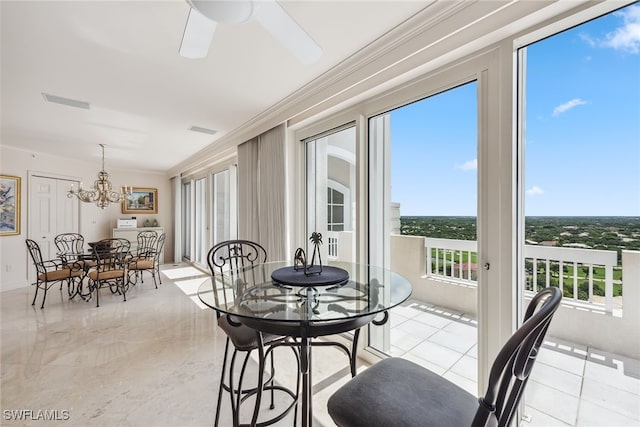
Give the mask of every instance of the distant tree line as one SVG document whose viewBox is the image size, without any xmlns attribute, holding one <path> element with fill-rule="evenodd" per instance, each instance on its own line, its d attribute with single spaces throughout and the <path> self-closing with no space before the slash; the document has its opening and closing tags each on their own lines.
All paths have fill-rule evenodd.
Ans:
<svg viewBox="0 0 640 427">
<path fill-rule="evenodd" d="M 525 217 L 525 239 L 531 244 L 538 244 L 544 242 L 558 246 L 577 244 L 593 249 L 612 250 L 618 252 L 618 263 L 621 263 L 621 249 L 640 250 L 640 217 Z M 439 238 L 465 240 L 477 240 L 476 223 L 476 217 L 414 216 L 402 216 L 400 220 L 401 226 L 401 234 Z"/>
</svg>

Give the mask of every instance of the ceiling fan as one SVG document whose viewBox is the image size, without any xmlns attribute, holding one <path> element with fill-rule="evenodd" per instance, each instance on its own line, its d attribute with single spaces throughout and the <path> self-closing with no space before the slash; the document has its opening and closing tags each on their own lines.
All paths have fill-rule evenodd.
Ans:
<svg viewBox="0 0 640 427">
<path fill-rule="evenodd" d="M 275 0 L 185 0 L 191 8 L 187 20 L 179 52 L 181 56 L 194 59 L 206 57 L 217 23 L 230 24 L 237 24 L 245 22 L 251 19 L 255 19 L 275 38 L 304 64 L 314 63 L 322 55 L 322 49 L 284 10 Z"/>
</svg>

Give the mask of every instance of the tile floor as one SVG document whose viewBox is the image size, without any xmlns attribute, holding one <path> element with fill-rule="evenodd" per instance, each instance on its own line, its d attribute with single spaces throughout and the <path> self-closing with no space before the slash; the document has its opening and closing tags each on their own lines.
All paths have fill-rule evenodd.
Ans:
<svg viewBox="0 0 640 427">
<path fill-rule="evenodd" d="M 539 355 L 526 391 L 528 422 L 523 422 L 522 426 L 640 426 L 640 361 L 631 359 L 580 345 L 556 340 L 548 336 Z M 441 375 L 472 393 L 477 394 L 476 320 L 464 314 L 413 300 L 392 311 L 391 354 L 411 360 Z"/>
<path fill-rule="evenodd" d="M 156 291 L 151 280 L 135 287 L 127 294 L 127 303 L 104 289 L 99 309 L 91 302 L 69 301 L 55 288 L 51 289 L 44 311 L 31 306 L 32 287 L 0 293 L 1 406 L 3 426 L 43 425 L 88 426 L 212 426 L 225 335 L 215 326 L 215 313 L 201 305 L 195 293 L 206 275 L 190 267 L 166 265 L 162 271 L 163 283 Z M 530 423 L 523 426 L 640 426 L 640 362 L 550 339 L 541 353 L 528 389 Z M 392 354 L 408 358 L 429 368 L 475 393 L 476 363 L 475 319 L 416 301 L 410 301 L 392 312 Z M 314 410 L 315 425 L 329 427 L 333 425 L 326 411 L 327 398 L 349 378 L 346 356 L 334 347 L 316 347 L 313 354 Z M 279 380 L 285 385 L 293 385 L 295 374 L 286 375 L 294 359 L 285 349 L 277 354 Z M 56 421 L 34 420 L 38 410 L 59 411 L 53 414 L 69 419 Z M 221 426 L 230 425 L 229 408 L 225 398 L 221 415 Z M 33 411 L 29 419 L 16 420 L 11 411 Z M 292 415 L 277 423 L 277 427 L 293 425 Z"/>
</svg>

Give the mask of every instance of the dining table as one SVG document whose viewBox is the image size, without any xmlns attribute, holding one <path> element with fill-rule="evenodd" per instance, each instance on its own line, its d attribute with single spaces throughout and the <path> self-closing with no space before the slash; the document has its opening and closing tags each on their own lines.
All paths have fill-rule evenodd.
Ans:
<svg viewBox="0 0 640 427">
<path fill-rule="evenodd" d="M 301 425 L 305 427 L 313 425 L 311 353 L 315 338 L 358 330 L 368 324 L 381 325 L 388 321 L 390 309 L 406 301 L 412 293 L 412 285 L 406 278 L 388 269 L 366 264 L 334 261 L 326 265 L 305 268 L 292 261 L 276 261 L 230 269 L 221 276 L 204 281 L 198 288 L 198 298 L 208 307 L 229 318 L 230 323 L 243 324 L 259 332 L 293 337 L 300 354 L 299 374 L 302 380 Z M 353 376 L 355 374 L 356 345 L 351 355 Z"/>
</svg>

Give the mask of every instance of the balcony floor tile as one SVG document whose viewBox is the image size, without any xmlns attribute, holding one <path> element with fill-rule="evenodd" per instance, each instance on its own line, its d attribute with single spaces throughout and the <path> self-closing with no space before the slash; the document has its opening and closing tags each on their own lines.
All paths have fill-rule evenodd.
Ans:
<svg viewBox="0 0 640 427">
<path fill-rule="evenodd" d="M 571 425 L 575 425 L 577 418 L 578 407 L 580 399 L 578 397 L 572 396 L 548 386 L 532 380 L 528 382 L 525 396 L 526 400 L 531 406 L 552 417 L 560 420 Z"/>
<path fill-rule="evenodd" d="M 442 328 L 448 325 L 452 322 L 452 319 L 447 317 L 443 317 L 439 315 L 430 313 L 421 313 L 415 317 L 415 320 L 434 327 L 438 328 Z"/>
<path fill-rule="evenodd" d="M 451 372 L 464 377 L 476 383 L 477 383 L 477 360 L 465 354 L 457 363 L 453 365 L 449 372 Z M 475 390 L 473 394 L 478 394 Z"/>
<path fill-rule="evenodd" d="M 432 335 L 428 340 L 429 341 L 451 349 L 463 354 L 470 350 L 475 345 L 478 340 L 474 337 L 469 337 L 448 332 L 443 329 Z"/>
<path fill-rule="evenodd" d="M 422 358 L 430 362 L 446 369 L 450 369 L 454 364 L 462 358 L 463 354 L 438 344 L 427 341 L 424 341 L 412 349 L 409 353 Z"/>
<path fill-rule="evenodd" d="M 417 337 L 423 340 L 431 337 L 435 334 L 439 332 L 439 329 L 425 324 L 412 319 L 409 319 L 396 327 L 394 330 L 406 332 L 412 336 Z"/>
<path fill-rule="evenodd" d="M 615 427 L 627 427 L 640 425 L 639 424 L 637 419 L 630 418 L 611 410 L 610 408 L 601 406 L 583 399 L 580 403 L 578 418 L 576 426 L 579 427 L 594 427 L 598 426 Z"/>
<path fill-rule="evenodd" d="M 639 361 L 604 352 L 597 351 L 597 355 L 604 355 L 604 359 L 592 357 L 595 352 L 590 352 L 590 356 L 585 365 L 584 377 L 591 379 L 634 394 L 640 396 L 640 363 Z"/>
<path fill-rule="evenodd" d="M 422 342 L 424 340 L 421 338 L 413 335 L 405 331 L 399 329 L 394 331 L 391 335 L 391 345 L 397 348 L 406 352 L 412 349 Z"/>
<path fill-rule="evenodd" d="M 548 336 L 538 357 L 526 394 L 527 412 L 531 417 L 530 421 L 521 425 L 534 427 L 573 426 L 619 426 L 640 425 L 640 361 Z M 435 306 L 429 306 L 425 311 L 391 329 L 391 336 L 409 333 L 414 338 L 416 328 L 424 328 L 423 336 L 436 332 L 405 353 L 397 347 L 392 347 L 392 355 L 403 357 L 429 369 L 476 394 L 477 374 L 477 323 L 473 317 Z M 420 303 L 411 300 L 412 307 L 420 307 Z M 394 345 L 401 345 L 399 339 Z"/>
<path fill-rule="evenodd" d="M 636 423 L 640 422 L 640 396 L 636 394 L 627 392 L 620 389 L 589 378 L 585 378 L 581 398 L 585 400 L 606 408 L 611 411 L 619 413 L 625 416 L 636 420 Z"/>
<path fill-rule="evenodd" d="M 529 427 L 566 427 L 571 425 L 557 419 L 544 413 L 539 411 L 532 407 L 527 405 L 525 408 L 525 414 L 530 417 L 530 422 L 521 424 Z"/>
<path fill-rule="evenodd" d="M 450 370 L 443 375 L 446 379 L 457 385 L 461 388 L 474 395 L 478 395 L 478 386 L 476 382 L 465 377 L 455 373 Z"/>
<path fill-rule="evenodd" d="M 552 366 L 541 363 L 534 364 L 534 367 L 530 379 L 567 393 L 573 396 L 579 397 L 581 392 L 582 382 L 582 377 L 580 376 Z"/>
</svg>

